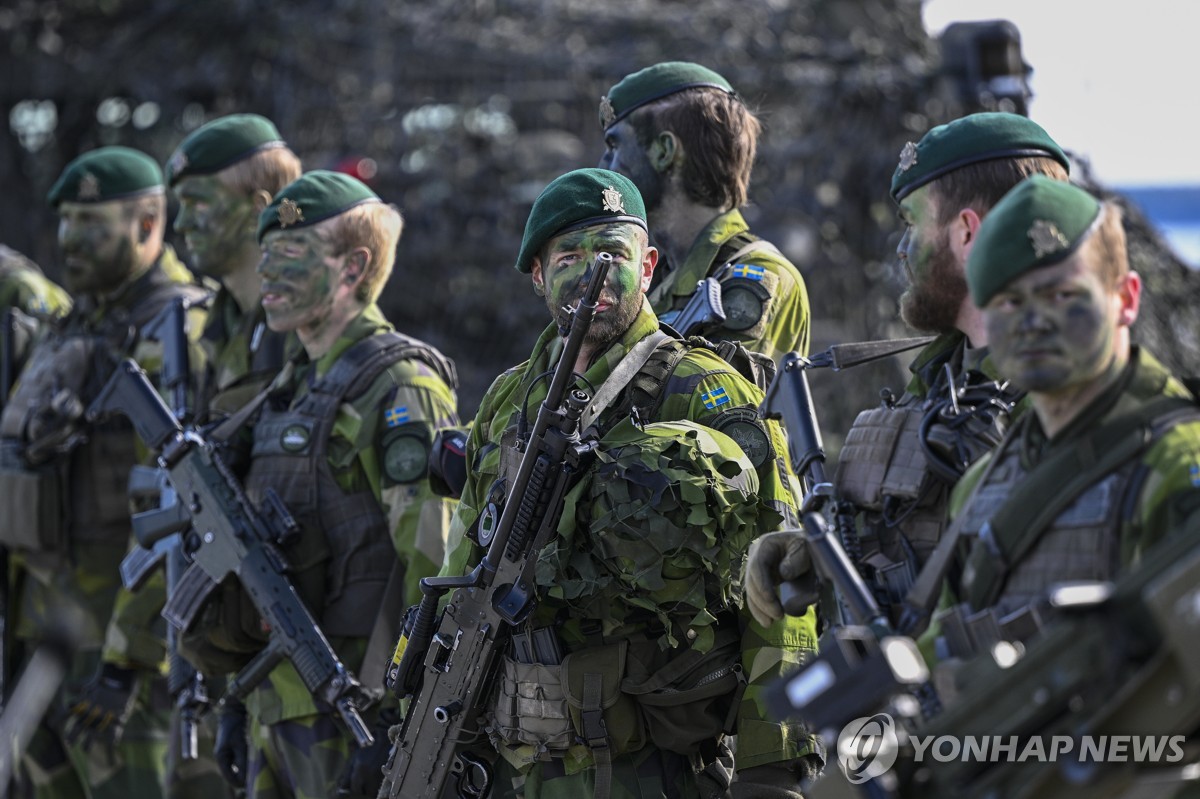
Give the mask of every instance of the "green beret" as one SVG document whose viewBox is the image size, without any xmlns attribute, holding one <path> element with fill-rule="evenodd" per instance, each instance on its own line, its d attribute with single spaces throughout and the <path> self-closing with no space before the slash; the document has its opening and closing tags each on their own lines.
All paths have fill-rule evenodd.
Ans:
<svg viewBox="0 0 1200 799">
<path fill-rule="evenodd" d="M 89 151 L 70 162 L 48 193 L 47 201 L 55 209 L 63 202 L 96 203 L 164 192 L 163 174 L 155 160 L 143 152 L 128 147 L 110 146 Z"/>
<path fill-rule="evenodd" d="M 1069 170 L 1069 160 L 1061 149 L 1039 125 L 1022 115 L 1000 112 L 986 112 L 969 115 L 931 129 L 916 144 L 907 142 L 901 152 L 899 162 L 892 179 L 891 195 L 897 203 L 916 189 L 946 174 L 971 164 L 995 159 L 1044 156 L 1052 158 Z"/>
<path fill-rule="evenodd" d="M 612 87 L 600 102 L 600 122 L 602 129 L 606 130 L 637 108 L 667 96 L 692 88 L 716 88 L 736 96 L 736 92 L 725 78 L 712 70 L 695 63 L 674 61 L 660 63 L 628 75 Z"/>
<path fill-rule="evenodd" d="M 259 218 L 257 237 L 260 244 L 266 232 L 274 228 L 288 228 L 309 226 L 341 214 L 361 204 L 382 202 L 379 196 L 359 180 L 344 173 L 322 170 L 315 170 L 306 173 L 282 189 L 262 212 Z"/>
<path fill-rule="evenodd" d="M 528 218 L 516 267 L 521 272 L 530 273 L 532 260 L 547 241 L 556 236 L 570 231 L 595 225 L 617 222 L 633 223 L 647 230 L 646 215 L 643 200 L 635 185 L 627 178 L 615 172 L 598 168 L 585 168 L 570 172 L 557 178 L 546 187 L 535 201 Z"/>
<path fill-rule="evenodd" d="M 216 119 L 200 127 L 187 136 L 171 156 L 166 165 L 166 175 L 169 185 L 173 186 L 184 177 L 214 174 L 261 151 L 287 146 L 271 120 L 255 114 L 235 114 Z"/>
<path fill-rule="evenodd" d="M 1099 216 L 1101 206 L 1098 200 L 1086 191 L 1071 184 L 1036 174 L 1023 181 L 1006 194 L 984 219 L 968 258 L 966 272 L 972 299 L 980 308 L 1013 279 L 1031 270 L 1061 262 L 1076 251 Z"/>
</svg>

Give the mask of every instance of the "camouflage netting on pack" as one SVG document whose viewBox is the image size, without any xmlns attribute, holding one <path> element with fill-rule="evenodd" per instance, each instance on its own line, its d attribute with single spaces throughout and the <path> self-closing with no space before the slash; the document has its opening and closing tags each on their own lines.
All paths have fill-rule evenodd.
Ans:
<svg viewBox="0 0 1200 799">
<path fill-rule="evenodd" d="M 606 634 L 625 624 L 657 619 L 666 630 L 658 642 L 663 648 L 680 646 L 680 630 L 696 630 L 693 646 L 703 652 L 712 645 L 714 610 L 741 603 L 740 567 L 764 509 L 757 499 L 758 477 L 739 447 L 726 435 L 690 422 L 653 423 L 640 430 L 627 421 L 606 435 L 591 475 L 569 493 L 557 541 L 542 550 L 537 569 L 537 582 L 551 598 L 564 602 L 573 616 L 601 620 Z"/>
</svg>

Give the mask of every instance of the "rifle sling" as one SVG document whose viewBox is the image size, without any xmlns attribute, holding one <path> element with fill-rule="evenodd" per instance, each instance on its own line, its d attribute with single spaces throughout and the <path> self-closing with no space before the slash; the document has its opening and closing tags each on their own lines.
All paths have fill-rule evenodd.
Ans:
<svg viewBox="0 0 1200 799">
<path fill-rule="evenodd" d="M 600 387 L 581 417 L 579 426 L 581 430 L 586 430 L 611 404 L 639 372 L 657 348 L 659 344 L 669 338 L 662 330 L 657 330 L 632 346 L 625 356 Z"/>
</svg>

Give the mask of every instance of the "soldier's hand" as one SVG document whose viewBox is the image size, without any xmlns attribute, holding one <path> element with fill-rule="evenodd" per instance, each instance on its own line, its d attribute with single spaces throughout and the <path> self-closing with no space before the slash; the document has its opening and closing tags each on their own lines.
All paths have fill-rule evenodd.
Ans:
<svg viewBox="0 0 1200 799">
<path fill-rule="evenodd" d="M 812 570 L 812 562 L 801 530 L 785 530 L 762 535 L 754 540 L 749 549 L 744 574 L 744 583 L 748 608 L 755 619 L 763 626 L 768 626 L 784 616 L 784 610 L 778 595 L 778 588 L 783 582 L 795 580 Z"/>
<path fill-rule="evenodd" d="M 214 745 L 214 757 L 225 780 L 236 789 L 246 789 L 248 756 L 247 719 L 245 706 L 237 700 L 230 700 L 222 703 L 218 718 L 218 727 Z"/>
<path fill-rule="evenodd" d="M 340 778 L 337 789 L 337 797 L 342 798 L 375 797 L 379 794 L 383 780 L 383 771 L 391 746 L 389 731 L 391 726 L 401 721 L 398 710 L 390 708 L 380 710 L 379 719 L 372 728 L 374 743 L 367 748 L 354 748 Z"/>
<path fill-rule="evenodd" d="M 103 663 L 95 677 L 85 686 L 82 696 L 70 709 L 64 727 L 64 736 L 68 744 L 79 744 L 87 749 L 98 739 L 114 745 L 120 742 L 126 724 L 132 712 L 141 681 L 137 670 L 124 668 L 110 663 Z"/>
</svg>

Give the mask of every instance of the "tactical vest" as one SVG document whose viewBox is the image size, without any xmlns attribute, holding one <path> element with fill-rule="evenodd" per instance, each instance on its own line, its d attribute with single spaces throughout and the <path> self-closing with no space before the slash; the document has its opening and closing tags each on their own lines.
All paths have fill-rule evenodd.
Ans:
<svg viewBox="0 0 1200 799">
<path fill-rule="evenodd" d="M 415 357 L 430 366 L 452 387 L 458 384 L 453 364 L 432 347 L 398 333 L 390 332 L 366 338 L 348 349 L 293 407 L 274 407 L 267 401 L 255 426 L 252 459 L 245 483 L 248 496 L 257 505 L 271 488 L 279 495 L 301 528 L 300 536 L 285 551 L 298 592 L 318 618 L 324 632 L 331 636 L 368 638 L 377 612 L 400 612 L 400 608 L 381 609 L 381 603 L 396 557 L 385 514 L 370 489 L 346 493 L 337 483 L 327 460 L 328 445 L 340 405 L 360 397 L 383 371 L 398 361 Z"/>
<path fill-rule="evenodd" d="M 859 563 L 882 604 L 895 605 L 902 601 L 918 572 L 933 551 L 946 526 L 946 505 L 951 489 L 968 466 L 1001 441 L 1012 408 L 1022 395 L 1002 387 L 979 372 L 969 371 L 958 377 L 953 401 L 950 386 L 942 373 L 923 399 L 908 394 L 859 414 L 849 431 L 840 454 L 835 479 L 840 500 L 862 512 Z"/>
<path fill-rule="evenodd" d="M 202 288 L 169 281 L 159 271 L 150 273 L 134 286 L 129 308 L 113 308 L 96 324 L 76 313 L 34 349 L 17 388 L 0 418 L 0 434 L 4 439 L 5 460 L 0 469 L 0 491 L 6 496 L 36 497 L 35 501 L 9 503 L 0 519 L 0 541 L 30 551 L 64 555 L 71 543 L 99 543 L 121 548 L 128 546 L 130 510 L 127 493 L 130 468 L 137 462 L 136 437 L 131 423 L 122 416 L 88 424 L 81 414 L 103 386 L 118 358 L 131 354 L 141 338 L 141 331 L 175 296 L 207 293 Z"/>
</svg>

